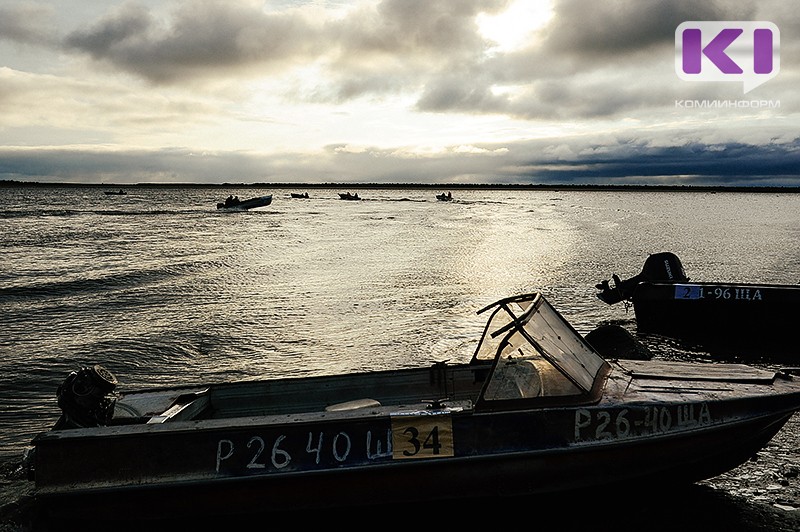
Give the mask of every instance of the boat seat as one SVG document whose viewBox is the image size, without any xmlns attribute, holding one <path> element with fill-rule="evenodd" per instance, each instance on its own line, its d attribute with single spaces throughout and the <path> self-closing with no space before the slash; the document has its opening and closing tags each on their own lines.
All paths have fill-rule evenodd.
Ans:
<svg viewBox="0 0 800 532">
<path fill-rule="evenodd" d="M 380 407 L 381 403 L 376 400 L 368 398 L 364 398 L 360 399 L 354 400 L 333 404 L 325 407 L 325 412 L 333 412 L 353 410 L 372 407 Z"/>
<path fill-rule="evenodd" d="M 210 400 L 208 395 L 187 394 L 178 398 L 173 405 L 162 413 L 151 417 L 146 423 L 149 424 L 158 424 L 173 421 L 185 421 L 193 419 L 210 405 Z"/>
</svg>

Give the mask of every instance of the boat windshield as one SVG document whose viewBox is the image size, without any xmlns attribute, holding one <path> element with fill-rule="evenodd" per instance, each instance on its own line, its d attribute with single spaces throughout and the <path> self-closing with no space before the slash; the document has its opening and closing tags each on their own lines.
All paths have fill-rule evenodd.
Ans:
<svg viewBox="0 0 800 532">
<path fill-rule="evenodd" d="M 606 363 L 540 294 L 529 294 L 499 301 L 478 312 L 496 307 L 489 319 L 482 339 L 473 357 L 473 361 L 494 361 L 492 372 L 484 387 L 483 399 L 488 401 L 553 396 L 585 395 L 591 391 L 596 377 Z"/>
</svg>

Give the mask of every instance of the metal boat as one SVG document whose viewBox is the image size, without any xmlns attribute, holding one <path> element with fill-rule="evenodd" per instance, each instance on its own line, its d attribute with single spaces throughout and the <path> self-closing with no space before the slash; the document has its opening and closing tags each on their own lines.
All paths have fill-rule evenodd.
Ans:
<svg viewBox="0 0 800 532">
<path fill-rule="evenodd" d="M 640 274 L 624 280 L 614 274 L 610 283 L 607 279 L 596 285 L 598 298 L 609 304 L 622 303 L 633 306 L 638 332 L 673 337 L 719 355 L 767 361 L 800 361 L 800 355 L 794 330 L 800 305 L 800 285 L 770 284 L 731 282 L 694 282 L 687 277 L 680 259 L 673 253 L 665 252 L 649 255 Z"/>
<path fill-rule="evenodd" d="M 273 197 L 270 193 L 269 195 L 260 196 L 244 200 L 240 200 L 231 196 L 224 201 L 217 203 L 216 207 L 221 210 L 238 211 L 242 211 L 270 205 Z"/>
<path fill-rule="evenodd" d="M 800 408 L 800 379 L 789 370 L 767 370 L 740 364 L 697 363 L 604 358 L 540 293 L 504 298 L 478 311 L 489 315 L 481 339 L 469 362 L 434 361 L 427 366 L 344 374 L 214 383 L 208 385 L 124 390 L 111 370 L 101 365 L 83 367 L 69 374 L 56 393 L 62 414 L 55 426 L 34 438 L 25 461 L 34 483 L 36 502 L 47 515 L 87 520 L 145 510 L 148 516 L 204 515 L 340 507 L 525 494 L 549 494 L 612 488 L 683 485 L 710 478 L 737 467 L 758 452 Z"/>
</svg>

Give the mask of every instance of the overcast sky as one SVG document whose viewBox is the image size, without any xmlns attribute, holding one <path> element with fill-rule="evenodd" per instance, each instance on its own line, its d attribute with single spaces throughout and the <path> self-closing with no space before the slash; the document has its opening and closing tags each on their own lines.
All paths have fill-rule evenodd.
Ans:
<svg viewBox="0 0 800 532">
<path fill-rule="evenodd" d="M 250 0 L 50 0 L 0 0 L 0 180 L 112 183 L 175 182 L 456 183 L 800 185 L 800 11 L 795 1 L 583 0 L 342 0 L 338 1 Z M 742 82 L 682 79 L 676 71 L 676 28 L 685 21 L 769 21 L 778 28 L 780 45 L 772 76 L 747 93 Z M 738 59 L 736 44 L 725 51 Z"/>
</svg>

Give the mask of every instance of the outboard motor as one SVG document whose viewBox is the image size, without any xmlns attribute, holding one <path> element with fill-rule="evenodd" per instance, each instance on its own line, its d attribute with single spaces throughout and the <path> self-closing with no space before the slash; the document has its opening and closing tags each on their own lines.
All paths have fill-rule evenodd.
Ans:
<svg viewBox="0 0 800 532">
<path fill-rule="evenodd" d="M 76 372 L 71 372 L 57 390 L 58 403 L 63 413 L 52 429 L 57 430 L 70 428 L 93 427 L 107 425 L 113 416 L 116 396 L 112 393 L 118 382 L 115 376 L 100 364 L 89 367 L 85 367 Z"/>
<path fill-rule="evenodd" d="M 681 261 L 675 254 L 668 252 L 664 252 L 648 255 L 642 270 L 638 275 L 622 281 L 616 274 L 611 275 L 615 286 L 610 286 L 609 281 L 605 280 L 595 286 L 601 291 L 596 296 L 610 305 L 631 298 L 637 285 L 642 282 L 663 282 L 668 283 L 687 282 L 689 279 L 685 274 Z"/>
</svg>

